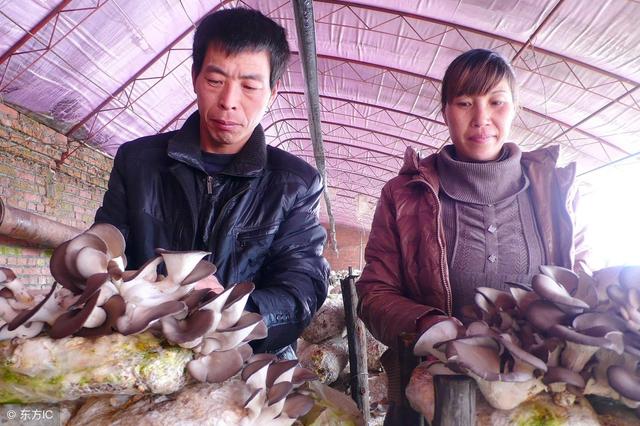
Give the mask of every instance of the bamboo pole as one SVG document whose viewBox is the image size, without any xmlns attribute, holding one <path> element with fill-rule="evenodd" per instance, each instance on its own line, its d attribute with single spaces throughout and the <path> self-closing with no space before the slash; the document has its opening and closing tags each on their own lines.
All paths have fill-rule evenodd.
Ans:
<svg viewBox="0 0 640 426">
<path fill-rule="evenodd" d="M 348 268 L 349 274 L 345 279 L 341 280 L 342 295 L 344 304 L 349 354 L 351 395 L 362 413 L 365 424 L 368 424 L 370 419 L 367 359 L 366 330 L 362 321 L 357 318 L 357 307 L 358 301 L 355 286 L 355 277 L 353 274 L 352 266 Z"/>
</svg>

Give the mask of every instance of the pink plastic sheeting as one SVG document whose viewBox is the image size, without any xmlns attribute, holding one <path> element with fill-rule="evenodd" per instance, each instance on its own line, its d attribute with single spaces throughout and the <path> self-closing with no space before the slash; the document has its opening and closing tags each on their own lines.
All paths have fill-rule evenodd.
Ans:
<svg viewBox="0 0 640 426">
<path fill-rule="evenodd" d="M 448 143 L 448 134 L 440 113 L 440 80 L 448 63 L 461 52 L 475 47 L 492 48 L 512 60 L 521 86 L 520 109 L 511 138 L 526 150 L 559 143 L 563 162 L 578 160 L 578 171 L 582 174 L 637 153 L 640 133 L 640 32 L 640 3 L 631 1 L 586 2 L 582 0 L 508 0 L 358 1 L 313 1 L 316 24 L 320 102 L 328 184 L 336 221 L 368 228 L 382 184 L 398 172 L 407 145 L 426 156 Z M 14 1 L 0 0 L 0 55 L 16 50 L 0 64 L 0 94 L 2 100 L 38 113 L 63 132 L 113 154 L 121 143 L 137 137 L 178 128 L 195 108 L 190 72 L 193 25 L 212 9 L 234 6 L 256 7 L 282 24 L 287 30 L 294 54 L 278 97 L 263 122 L 269 143 L 287 150 L 314 164 L 292 5 L 288 0 L 207 1 L 113 0 L 73 0 L 43 22 L 60 2 L 30 0 Z M 17 45 L 32 28 L 38 28 L 25 43 Z"/>
</svg>

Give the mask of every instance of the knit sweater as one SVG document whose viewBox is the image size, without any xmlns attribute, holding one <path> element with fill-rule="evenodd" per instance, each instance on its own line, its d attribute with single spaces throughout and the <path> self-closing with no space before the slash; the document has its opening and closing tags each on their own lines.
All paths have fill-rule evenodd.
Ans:
<svg viewBox="0 0 640 426">
<path fill-rule="evenodd" d="M 473 303 L 475 288 L 483 286 L 506 290 L 506 281 L 529 282 L 534 273 L 538 273 L 538 266 L 544 263 L 544 256 L 528 190 L 529 182 L 520 165 L 521 152 L 517 145 L 509 143 L 504 146 L 500 159 L 492 162 L 478 163 L 464 162 L 456 159 L 454 146 L 448 146 L 438 155 L 437 164 L 441 185 L 439 196 L 442 206 L 442 216 L 445 234 L 450 277 L 452 286 L 454 315 L 460 316 L 462 306 Z"/>
</svg>

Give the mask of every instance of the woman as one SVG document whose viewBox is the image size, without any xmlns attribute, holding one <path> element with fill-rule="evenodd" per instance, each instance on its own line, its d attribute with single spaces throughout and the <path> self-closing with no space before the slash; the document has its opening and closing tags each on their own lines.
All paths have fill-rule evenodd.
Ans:
<svg viewBox="0 0 640 426">
<path fill-rule="evenodd" d="M 501 56 L 489 50 L 475 49 L 458 56 L 448 67 L 442 82 L 442 112 L 453 144 L 422 160 L 410 147 L 406 151 L 404 164 L 399 174 L 383 187 L 365 253 L 366 265 L 357 286 L 359 298 L 359 315 L 375 337 L 391 348 L 382 358 L 391 383 L 397 383 L 397 338 L 403 332 L 422 333 L 432 325 L 451 316 L 460 317 L 462 306 L 472 303 L 475 287 L 484 286 L 506 289 L 505 281 L 529 282 L 541 264 L 552 264 L 572 268 L 574 264 L 574 229 L 569 204 L 575 164 L 563 169 L 555 167 L 559 151 L 557 146 L 522 153 L 516 144 L 507 142 L 517 106 L 517 86 L 512 68 Z M 390 410 L 384 424 L 399 424 L 394 419 L 394 410 L 403 389 L 389 385 Z"/>
</svg>

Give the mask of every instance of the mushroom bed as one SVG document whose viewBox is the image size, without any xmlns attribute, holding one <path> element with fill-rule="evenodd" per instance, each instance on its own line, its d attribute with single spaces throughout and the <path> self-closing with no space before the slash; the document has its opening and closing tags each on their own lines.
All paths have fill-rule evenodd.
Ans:
<svg viewBox="0 0 640 426">
<path fill-rule="evenodd" d="M 541 266 L 541 273 L 534 276 L 531 283 L 509 283 L 510 291 L 504 291 L 483 287 L 476 289 L 475 304 L 464 307 L 462 321 L 450 318 L 436 324 L 423 334 L 415 344 L 414 354 L 428 358 L 419 370 L 426 369 L 430 375 L 449 375 L 464 374 L 474 379 L 487 402 L 498 410 L 512 410 L 546 391 L 557 405 L 568 407 L 584 400 L 584 396 L 592 395 L 630 407 L 640 418 L 640 266 L 608 268 L 591 275 L 578 275 L 568 269 L 552 266 Z"/>
<path fill-rule="evenodd" d="M 119 415 L 129 419 L 121 424 L 137 423 L 164 424 L 193 423 L 231 425 L 266 425 L 317 424 L 322 419 L 348 424 L 359 424 L 361 420 L 353 402 L 348 397 L 330 392 L 314 380 L 316 376 L 293 360 L 280 360 L 270 354 L 254 354 L 248 342 L 266 337 L 267 329 L 260 315 L 243 310 L 255 285 L 248 282 L 234 284 L 219 292 L 194 288 L 199 280 L 214 273 L 216 266 L 203 259 L 207 252 L 172 252 L 158 248 L 157 255 L 136 271 L 125 270 L 124 239 L 115 226 L 98 224 L 55 249 L 49 266 L 56 282 L 48 289 L 37 289 L 24 285 L 11 269 L 0 268 L 0 404 L 52 403 L 75 400 L 73 414 L 64 420 L 69 424 L 111 424 Z M 176 420 L 176 412 L 187 411 Z"/>
</svg>

